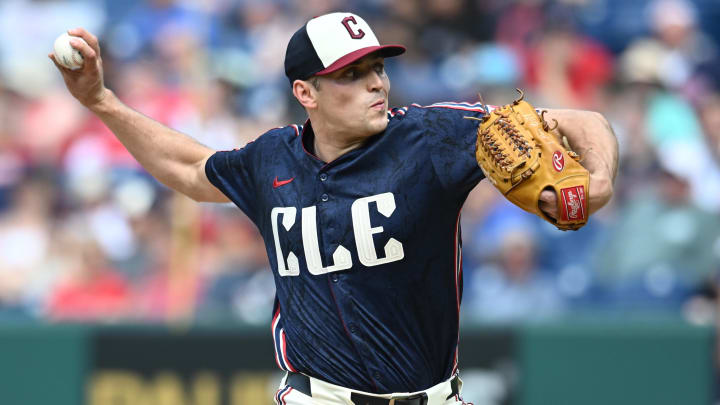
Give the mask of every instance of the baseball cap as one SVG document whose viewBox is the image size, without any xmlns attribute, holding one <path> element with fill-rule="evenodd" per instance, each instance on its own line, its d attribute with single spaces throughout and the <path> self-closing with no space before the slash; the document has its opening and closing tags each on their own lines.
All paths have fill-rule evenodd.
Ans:
<svg viewBox="0 0 720 405">
<path fill-rule="evenodd" d="M 293 34 L 288 44 L 285 59 L 285 72 L 291 84 L 296 80 L 305 80 L 314 75 L 325 75 L 338 70 L 371 53 L 376 52 L 383 57 L 397 56 L 405 52 L 405 47 L 400 45 L 380 45 L 378 40 L 366 21 L 354 14 L 346 12 L 338 12 L 324 15 L 309 20 L 306 24 Z"/>
</svg>

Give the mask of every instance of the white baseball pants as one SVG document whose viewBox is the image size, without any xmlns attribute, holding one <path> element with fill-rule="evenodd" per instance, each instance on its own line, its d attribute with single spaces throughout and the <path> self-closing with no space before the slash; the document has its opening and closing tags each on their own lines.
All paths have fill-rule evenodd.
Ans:
<svg viewBox="0 0 720 405">
<path fill-rule="evenodd" d="M 394 397 L 403 397 L 410 396 L 424 392 L 427 396 L 428 400 L 427 405 L 473 405 L 470 403 L 464 402 L 459 395 L 452 395 L 451 379 L 436 385 L 424 391 L 412 393 L 374 394 L 352 390 L 309 377 L 311 385 L 312 397 L 304 394 L 286 384 L 287 374 L 281 381 L 280 386 L 274 397 L 275 402 L 279 405 L 355 405 L 350 399 L 353 392 L 390 400 Z M 458 380 L 458 388 L 461 393 L 462 381 Z"/>
</svg>

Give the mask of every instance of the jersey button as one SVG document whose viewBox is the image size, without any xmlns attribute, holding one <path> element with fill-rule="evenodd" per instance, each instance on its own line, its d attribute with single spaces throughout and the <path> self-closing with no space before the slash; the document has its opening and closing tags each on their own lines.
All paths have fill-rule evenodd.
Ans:
<svg viewBox="0 0 720 405">
<path fill-rule="evenodd" d="M 354 334 L 356 333 L 357 329 L 355 325 L 354 324 L 350 324 L 349 327 L 350 332 Z"/>
<path fill-rule="evenodd" d="M 322 182 L 326 181 L 328 177 L 326 173 L 321 173 L 319 177 Z"/>
<path fill-rule="evenodd" d="M 327 202 L 329 200 L 329 196 L 327 194 L 323 194 L 321 195 L 321 199 L 323 202 Z"/>
<path fill-rule="evenodd" d="M 333 283 L 337 283 L 339 279 L 337 275 L 336 274 L 332 274 L 331 276 L 331 280 Z"/>
<path fill-rule="evenodd" d="M 376 380 L 380 380 L 381 376 L 379 372 L 377 371 L 374 372 L 374 377 Z"/>
</svg>

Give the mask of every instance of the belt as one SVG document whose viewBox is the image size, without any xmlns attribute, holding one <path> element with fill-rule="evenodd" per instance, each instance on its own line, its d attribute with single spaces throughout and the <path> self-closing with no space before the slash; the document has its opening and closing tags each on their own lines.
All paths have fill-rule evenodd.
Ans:
<svg viewBox="0 0 720 405">
<path fill-rule="evenodd" d="M 351 395 L 351 401 L 356 405 L 428 405 L 428 399 L 427 394 L 423 393 L 415 394 L 411 396 L 401 396 L 388 399 L 353 392 Z M 309 377 L 302 374 L 289 372 L 287 377 L 286 384 L 296 390 L 308 396 L 312 396 L 311 386 Z M 447 398 L 448 399 L 455 395 L 459 394 L 457 375 L 450 381 L 452 392 Z"/>
</svg>

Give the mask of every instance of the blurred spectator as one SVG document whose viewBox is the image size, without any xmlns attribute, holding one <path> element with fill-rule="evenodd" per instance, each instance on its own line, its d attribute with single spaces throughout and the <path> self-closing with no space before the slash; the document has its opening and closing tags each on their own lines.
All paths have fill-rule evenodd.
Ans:
<svg viewBox="0 0 720 405">
<path fill-rule="evenodd" d="M 27 294 L 31 292 L 35 277 L 41 277 L 44 271 L 51 242 L 50 234 L 52 227 L 52 211 L 54 199 L 52 183 L 45 173 L 38 172 L 26 177 L 24 182 L 15 188 L 10 209 L 0 216 L 0 307 L 21 307 L 26 305 Z"/>
<path fill-rule="evenodd" d="M 25 96 L 34 98 L 39 102 L 44 102 L 48 92 L 61 92 L 67 96 L 67 92 L 58 86 L 62 81 L 54 67 L 46 58 L 47 53 L 51 50 L 54 39 L 63 32 L 73 27 L 82 26 L 93 32 L 101 32 L 107 21 L 102 2 L 86 0 L 63 1 L 59 0 L 2 0 L 0 4 L 0 36 L 13 39 L 0 42 L 0 83 L 4 82 L 6 87 Z M 77 107 L 76 103 L 72 102 L 72 107 Z"/>
<path fill-rule="evenodd" d="M 622 170 L 616 182 L 616 189 L 614 201 L 623 203 L 632 195 L 644 187 L 648 179 L 657 168 L 657 154 L 649 139 L 648 122 L 646 118 L 648 101 L 656 91 L 655 87 L 650 84 L 635 83 L 624 86 L 613 95 L 614 102 L 609 106 L 608 113 L 618 139 L 620 159 Z"/>
<path fill-rule="evenodd" d="M 647 126 L 651 144 L 656 149 L 659 161 L 666 170 L 688 182 L 690 186 L 689 192 L 694 204 L 709 210 L 720 210 L 720 169 L 714 162 L 702 129 L 697 113 L 687 101 L 675 94 L 667 92 L 658 92 L 648 100 L 647 111 Z"/>
<path fill-rule="evenodd" d="M 23 174 L 25 162 L 14 137 L 17 132 L 18 123 L 17 105 L 21 102 L 21 98 L 15 94 L 2 87 L 2 80 L 0 80 L 0 213 L 6 210 L 12 204 L 11 199 L 12 190 L 15 184 L 19 182 Z"/>
<path fill-rule="evenodd" d="M 682 90 L 692 75 L 700 65 L 714 58 L 717 53 L 717 46 L 699 29 L 697 22 L 697 10 L 691 2 L 684 0 L 654 0 L 648 7 L 647 16 L 649 25 L 653 31 L 654 37 L 638 38 L 622 55 L 624 76 L 630 80 L 651 80 L 656 81 L 669 88 Z"/>
<path fill-rule="evenodd" d="M 210 261 L 212 267 L 209 271 L 212 277 L 206 288 L 204 298 L 198 310 L 197 317 L 205 322 L 226 319 L 233 319 L 256 324 L 267 324 L 267 313 L 272 310 L 275 289 L 273 275 L 268 263 L 266 250 L 262 240 L 255 235 L 256 230 L 254 226 L 247 218 L 237 215 L 233 209 L 213 210 L 222 219 L 214 224 L 212 239 L 208 242 L 212 246 L 213 254 Z"/>
<path fill-rule="evenodd" d="M 168 43 L 164 41 L 172 41 L 176 38 L 190 35 L 202 44 L 207 42 L 210 32 L 210 26 L 207 16 L 200 10 L 194 8 L 185 3 L 174 0 L 147 0 L 149 1 L 129 2 L 130 6 L 120 20 L 116 21 L 110 34 L 107 52 L 118 59 L 135 59 L 142 55 L 151 55 L 167 53 L 173 50 L 173 42 Z"/>
<path fill-rule="evenodd" d="M 643 104 L 646 109 L 647 145 L 653 148 L 658 159 L 665 169 L 689 183 L 693 204 L 714 212 L 720 211 L 720 173 L 717 162 L 713 162 L 712 119 L 706 114 L 712 107 L 712 98 L 718 88 L 707 81 L 714 76 L 702 72 L 717 62 L 717 46 L 699 27 L 697 10 L 691 2 L 674 0 L 656 0 L 648 6 L 648 19 L 654 36 L 649 38 L 638 38 L 621 56 L 621 71 L 625 81 L 649 84 L 665 90 L 650 91 Z M 701 103 L 699 118 L 691 103 Z"/>
<path fill-rule="evenodd" d="M 156 321 L 186 322 L 190 320 L 201 296 L 204 283 L 205 270 L 200 260 L 202 251 L 201 239 L 201 206 L 181 194 L 174 194 L 167 200 L 169 204 L 161 217 L 149 221 L 145 236 L 153 239 L 147 240 L 153 259 L 136 283 L 135 315 L 143 320 Z"/>
<path fill-rule="evenodd" d="M 666 307 L 677 308 L 694 287 L 699 285 L 720 267 L 720 219 L 716 214 L 702 210 L 690 200 L 688 182 L 666 171 L 657 174 L 656 185 L 630 201 L 623 207 L 615 224 L 607 236 L 606 243 L 598 246 L 597 277 L 611 295 L 609 306 L 621 305 L 625 308 L 639 308 Z"/>
<path fill-rule="evenodd" d="M 535 255 L 537 246 L 533 235 L 530 231 L 516 228 L 505 231 L 500 242 L 497 260 L 494 264 L 486 264 L 477 269 L 472 276 L 472 283 L 468 287 L 468 298 L 464 304 L 464 311 L 467 316 L 475 319 L 496 322 L 540 320 L 560 313 L 563 309 L 564 304 L 553 280 L 538 267 Z"/>
<path fill-rule="evenodd" d="M 712 325 L 716 323 L 717 316 L 720 315 L 717 308 L 719 304 L 718 295 L 718 284 L 717 275 L 709 277 L 693 291 L 691 297 L 683 304 L 683 316 L 689 322 L 696 325 Z"/>
<path fill-rule="evenodd" d="M 88 321 L 101 322 L 116 321 L 130 316 L 131 293 L 130 287 L 120 274 L 110 266 L 100 247 L 91 240 L 81 240 L 78 247 L 80 258 L 77 268 L 69 274 L 67 278 L 59 282 L 56 288 L 50 293 L 47 314 L 50 319 L 56 321 Z"/>
<path fill-rule="evenodd" d="M 720 165 L 720 93 L 715 92 L 710 95 L 700 104 L 699 109 L 700 118 L 704 132 L 711 154 L 715 160 L 716 164 Z"/>
<path fill-rule="evenodd" d="M 603 109 L 606 101 L 604 92 L 611 77 L 613 66 L 612 58 L 606 47 L 596 41 L 577 32 L 571 21 L 566 21 L 549 25 L 543 33 L 531 47 L 526 55 L 527 81 L 528 85 L 537 90 L 544 106 L 549 107 Z M 557 21 L 563 21 L 561 17 L 556 17 Z"/>
</svg>

